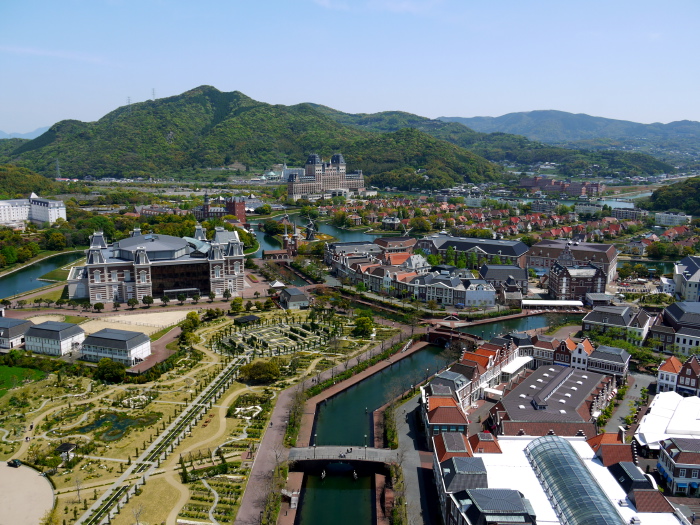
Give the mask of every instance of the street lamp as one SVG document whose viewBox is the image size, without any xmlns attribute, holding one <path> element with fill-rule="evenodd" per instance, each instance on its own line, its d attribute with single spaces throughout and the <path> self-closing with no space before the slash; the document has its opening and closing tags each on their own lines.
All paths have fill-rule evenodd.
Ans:
<svg viewBox="0 0 700 525">
<path fill-rule="evenodd" d="M 316 448 L 317 434 L 314 434 L 314 442 L 313 446 L 314 450 L 314 459 L 316 459 Z"/>
<path fill-rule="evenodd" d="M 364 437 L 365 443 L 365 461 L 367 458 L 367 436 L 365 433 Z"/>
</svg>

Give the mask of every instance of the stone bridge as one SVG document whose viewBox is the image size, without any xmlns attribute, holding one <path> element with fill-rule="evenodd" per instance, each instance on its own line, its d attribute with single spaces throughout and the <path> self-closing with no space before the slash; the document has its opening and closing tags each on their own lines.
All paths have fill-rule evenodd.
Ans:
<svg viewBox="0 0 700 525">
<path fill-rule="evenodd" d="M 379 448 L 355 446 L 351 447 L 339 446 L 323 446 L 313 447 L 308 447 L 290 448 L 288 459 L 290 462 L 315 461 L 325 461 L 363 462 L 386 463 L 392 463 L 397 462 L 398 454 L 397 450 Z"/>
</svg>

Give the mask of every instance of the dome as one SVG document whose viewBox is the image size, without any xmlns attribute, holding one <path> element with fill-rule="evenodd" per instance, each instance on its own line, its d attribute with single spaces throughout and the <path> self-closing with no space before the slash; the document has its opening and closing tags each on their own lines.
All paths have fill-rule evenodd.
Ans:
<svg viewBox="0 0 700 525">
<path fill-rule="evenodd" d="M 313 154 L 308 156 L 306 163 L 307 165 L 310 164 L 321 164 L 322 162 L 320 156 L 316 154 Z"/>
<path fill-rule="evenodd" d="M 345 162 L 344 158 L 342 154 L 339 153 L 332 156 L 331 161 L 332 164 L 345 164 Z"/>
</svg>

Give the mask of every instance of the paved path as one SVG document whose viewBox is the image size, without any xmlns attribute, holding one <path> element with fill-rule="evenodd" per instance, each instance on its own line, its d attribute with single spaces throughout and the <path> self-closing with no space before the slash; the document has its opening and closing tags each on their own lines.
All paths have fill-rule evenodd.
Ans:
<svg viewBox="0 0 700 525">
<path fill-rule="evenodd" d="M 321 459 L 327 459 L 331 460 L 344 459 L 356 461 L 368 461 L 388 463 L 397 461 L 397 452 L 393 450 L 380 448 L 368 447 L 323 446 L 317 447 L 300 447 L 290 449 L 288 453 L 288 461 L 299 461 Z"/>
<path fill-rule="evenodd" d="M 619 426 L 624 425 L 624 418 L 628 416 L 631 412 L 629 405 L 629 401 L 637 401 L 641 400 L 641 388 L 648 388 L 650 384 L 656 381 L 656 377 L 646 374 L 634 373 L 630 373 L 628 378 L 629 386 L 625 398 L 621 401 L 611 417 L 605 427 L 605 431 L 609 433 L 616 433 Z"/>
<path fill-rule="evenodd" d="M 440 520 L 436 503 L 438 498 L 434 483 L 432 468 L 432 453 L 428 452 L 424 436 L 421 430 L 419 406 L 419 394 L 397 408 L 395 416 L 399 441 L 399 452 L 400 462 L 404 475 L 408 516 L 408 523 L 422 523 L 426 525 L 440 525 Z"/>
</svg>

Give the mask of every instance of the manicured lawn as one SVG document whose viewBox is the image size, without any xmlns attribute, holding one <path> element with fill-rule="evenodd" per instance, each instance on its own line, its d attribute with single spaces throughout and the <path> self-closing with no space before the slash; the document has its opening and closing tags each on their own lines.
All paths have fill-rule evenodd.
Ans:
<svg viewBox="0 0 700 525">
<path fill-rule="evenodd" d="M 175 327 L 171 326 L 165 328 L 150 335 L 151 342 L 152 341 L 156 341 L 166 334 L 168 332 L 174 328 Z"/>
<path fill-rule="evenodd" d="M 38 380 L 45 377 L 45 373 L 41 371 L 25 368 L 4 366 L 0 366 L 0 398 L 12 387 L 21 385 L 23 380 L 29 378 L 33 380 Z M 16 381 L 12 379 L 16 377 Z"/>
<path fill-rule="evenodd" d="M 64 322 L 68 323 L 79 324 L 89 319 L 86 317 L 69 315 L 65 315 L 65 317 Z"/>
</svg>

